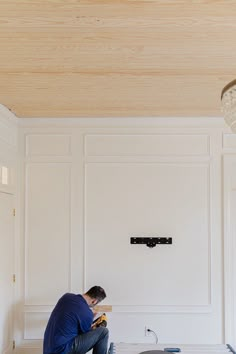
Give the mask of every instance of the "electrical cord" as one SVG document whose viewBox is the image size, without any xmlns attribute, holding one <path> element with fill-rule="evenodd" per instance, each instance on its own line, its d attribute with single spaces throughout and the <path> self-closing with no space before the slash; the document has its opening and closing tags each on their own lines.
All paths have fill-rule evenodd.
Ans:
<svg viewBox="0 0 236 354">
<path fill-rule="evenodd" d="M 152 330 L 148 328 L 147 331 L 148 332 L 149 332 L 153 334 L 155 338 L 155 342 L 157 345 L 158 341 L 158 338 L 156 333 Z"/>
</svg>

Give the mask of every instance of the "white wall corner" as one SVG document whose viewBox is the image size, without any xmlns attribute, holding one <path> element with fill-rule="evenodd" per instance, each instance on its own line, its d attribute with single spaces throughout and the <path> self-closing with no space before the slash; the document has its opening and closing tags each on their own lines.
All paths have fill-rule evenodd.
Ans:
<svg viewBox="0 0 236 354">
<path fill-rule="evenodd" d="M 19 119 L 15 114 L 11 112 L 11 110 L 7 108 L 7 107 L 2 104 L 0 104 L 0 117 L 4 119 L 5 117 L 5 120 L 10 121 L 17 124 L 18 123 L 18 119 Z"/>
<path fill-rule="evenodd" d="M 15 114 L 14 114 L 5 106 L 1 104 L 0 105 L 0 142 L 3 143 L 7 143 L 7 147 L 8 146 L 12 148 L 17 149 L 18 135 L 18 130 L 19 118 L 17 118 Z"/>
</svg>

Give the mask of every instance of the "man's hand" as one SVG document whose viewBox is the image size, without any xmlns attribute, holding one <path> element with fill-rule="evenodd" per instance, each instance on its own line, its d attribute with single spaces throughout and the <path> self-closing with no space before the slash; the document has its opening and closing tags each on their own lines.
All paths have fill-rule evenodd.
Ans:
<svg viewBox="0 0 236 354">
<path fill-rule="evenodd" d="M 93 321 L 91 328 L 93 329 L 97 328 L 101 326 L 106 327 L 107 325 L 107 317 L 105 313 L 102 314 L 102 315 Z"/>
</svg>

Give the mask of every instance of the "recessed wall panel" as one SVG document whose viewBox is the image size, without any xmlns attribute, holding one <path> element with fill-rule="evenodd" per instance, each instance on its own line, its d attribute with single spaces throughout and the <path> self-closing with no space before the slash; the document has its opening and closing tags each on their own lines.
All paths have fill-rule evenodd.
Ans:
<svg viewBox="0 0 236 354">
<path fill-rule="evenodd" d="M 223 147 L 224 149 L 228 149 L 235 150 L 236 148 L 236 138 L 235 134 L 231 133 L 233 134 L 223 134 Z"/>
<path fill-rule="evenodd" d="M 34 164 L 28 164 L 26 168 L 26 210 L 25 221 L 26 243 L 25 247 L 26 251 L 25 259 L 25 301 L 29 304 L 53 304 L 62 294 L 70 289 L 70 218 L 71 212 L 70 199 L 70 192 L 71 188 L 70 181 L 70 163 L 36 163 Z"/>
<path fill-rule="evenodd" d="M 209 137 L 206 135 L 194 135 L 162 134 L 150 134 L 134 135 L 136 134 L 128 135 L 130 134 L 116 135 L 108 134 L 106 135 L 100 134 L 98 135 L 87 135 L 85 138 L 85 152 L 87 156 L 125 156 L 132 155 L 130 156 L 146 155 L 150 156 L 161 155 L 167 156 L 186 155 L 209 155 Z"/>
<path fill-rule="evenodd" d="M 85 180 L 86 184 L 85 205 L 86 281 L 88 287 L 98 283 L 104 286 L 107 290 L 109 303 L 113 305 L 136 306 L 189 306 L 196 307 L 209 305 L 211 301 L 210 257 L 209 184 L 209 165 L 202 163 L 101 163 L 91 163 L 86 166 Z M 158 245 L 152 249 L 144 245 L 130 245 L 130 237 L 172 237 L 173 245 Z"/>
<path fill-rule="evenodd" d="M 236 169 L 236 158 L 235 161 L 232 161 L 231 164 L 232 173 L 230 177 L 231 187 L 232 190 L 235 191 L 236 191 L 236 177 L 235 173 Z"/>
<path fill-rule="evenodd" d="M 63 134 L 58 135 L 54 134 L 55 135 L 47 134 L 31 134 L 26 137 L 26 155 L 29 156 L 66 156 L 71 155 L 71 139 L 70 135 L 61 135 Z"/>
<path fill-rule="evenodd" d="M 43 338 L 46 327 L 50 314 L 51 313 L 43 312 L 26 312 L 24 315 L 24 321 L 25 325 L 24 330 L 24 339 L 28 340 L 32 339 L 34 340 L 41 339 Z"/>
</svg>

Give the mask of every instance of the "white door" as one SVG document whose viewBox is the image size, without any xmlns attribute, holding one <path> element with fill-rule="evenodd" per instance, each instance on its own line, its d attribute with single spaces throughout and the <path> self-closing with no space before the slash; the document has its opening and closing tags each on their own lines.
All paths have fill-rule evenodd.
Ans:
<svg viewBox="0 0 236 354">
<path fill-rule="evenodd" d="M 0 273 L 1 271 L 0 278 L 0 353 L 3 354 L 7 353 L 11 353 L 11 351 L 13 340 L 13 273 L 14 251 L 14 228 L 13 205 L 13 195 L 5 193 L 0 192 Z"/>
</svg>

